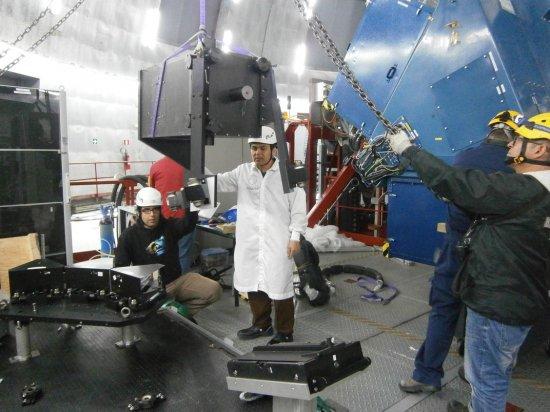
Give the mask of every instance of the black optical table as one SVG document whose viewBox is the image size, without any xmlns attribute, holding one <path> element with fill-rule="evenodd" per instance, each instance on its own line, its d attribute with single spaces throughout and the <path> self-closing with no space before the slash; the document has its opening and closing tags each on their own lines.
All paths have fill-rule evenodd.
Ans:
<svg viewBox="0 0 550 412">
<path fill-rule="evenodd" d="M 86 325 L 116 327 L 122 328 L 122 339 L 115 344 L 120 348 L 127 348 L 132 346 L 141 339 L 135 335 L 132 325 L 143 322 L 159 309 L 165 300 L 157 302 L 149 308 L 138 312 L 125 313 L 124 317 L 120 312 L 106 306 L 105 302 L 101 301 L 87 302 L 73 302 L 66 298 L 47 302 L 39 300 L 16 304 L 10 304 L 0 311 L 0 319 L 13 321 L 15 325 L 15 331 L 17 355 L 9 359 L 12 362 L 25 361 L 33 356 L 37 356 L 39 352 L 31 350 L 30 333 L 30 322 L 47 322 L 74 325 Z"/>
</svg>

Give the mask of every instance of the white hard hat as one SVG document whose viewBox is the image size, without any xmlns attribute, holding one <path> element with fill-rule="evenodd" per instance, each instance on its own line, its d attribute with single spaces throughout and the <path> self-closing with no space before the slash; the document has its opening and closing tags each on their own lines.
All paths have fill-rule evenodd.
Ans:
<svg viewBox="0 0 550 412">
<path fill-rule="evenodd" d="M 162 206 L 162 198 L 161 194 L 157 189 L 149 187 L 145 187 L 140 190 L 139 191 L 136 196 L 136 206 L 141 207 L 158 206 Z"/>
<path fill-rule="evenodd" d="M 248 144 L 255 143 L 259 143 L 272 145 L 277 143 L 276 135 L 274 130 L 270 127 L 266 126 L 262 126 L 262 130 L 261 137 L 253 137 L 248 139 Z"/>
</svg>

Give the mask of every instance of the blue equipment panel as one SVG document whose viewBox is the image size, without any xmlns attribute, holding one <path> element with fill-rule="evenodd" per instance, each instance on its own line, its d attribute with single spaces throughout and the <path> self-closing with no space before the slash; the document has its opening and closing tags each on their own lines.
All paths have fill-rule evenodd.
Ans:
<svg viewBox="0 0 550 412">
<path fill-rule="evenodd" d="M 378 0 L 368 5 L 346 56 L 347 62 L 363 87 L 390 121 L 405 117 L 419 136 L 418 144 L 450 164 L 459 151 L 477 144 L 488 133 L 487 122 L 502 109 L 515 109 L 529 117 L 539 112 L 550 111 L 548 84 L 550 80 L 550 24 L 544 17 L 548 10 L 548 0 L 506 0 L 494 1 L 478 0 L 458 1 Z M 393 178 L 388 185 L 396 196 L 390 197 L 388 213 L 388 235 L 392 240 L 392 256 L 431 263 L 434 251 L 443 237 L 434 230 L 437 223 L 444 221 L 444 206 L 417 180 L 415 184 Z M 382 134 L 384 130 L 340 73 L 329 96 L 339 115 L 359 129 L 364 122 L 363 133 L 368 138 Z M 394 65 L 396 69 L 390 80 L 386 76 Z"/>
<path fill-rule="evenodd" d="M 443 201 L 438 200 L 432 192 L 417 178 L 397 177 L 390 180 L 388 184 L 388 207 L 392 214 L 392 218 L 388 220 L 388 228 L 391 256 L 433 265 L 436 250 L 440 247 L 444 234 L 437 232 L 437 224 L 447 220 L 447 207 Z"/>
<path fill-rule="evenodd" d="M 411 56 L 429 21 L 429 13 L 432 9 L 421 4 L 416 0 L 407 0 L 400 2 L 393 0 L 381 0 L 370 4 L 367 9 L 346 55 L 345 60 L 354 73 L 356 78 L 382 111 L 389 100 L 393 91 L 397 85 Z M 343 76 L 339 75 L 336 80 L 329 96 L 329 101 L 338 103 L 338 113 L 345 113 L 345 118 L 358 126 L 364 122 L 363 130 L 365 135 L 370 135 L 377 124 L 378 120 L 360 99 L 358 95 Z"/>
<path fill-rule="evenodd" d="M 435 112 L 443 127 L 449 148 L 453 151 L 459 151 L 481 141 L 486 133 L 488 120 L 492 118 L 496 112 L 508 109 L 501 97 L 503 87 L 499 81 L 492 62 L 491 54 L 485 54 L 433 84 L 432 88 L 435 100 Z M 467 140 L 465 139 L 463 122 L 465 118 L 469 119 Z M 457 105 L 458 100 L 461 104 Z"/>
</svg>

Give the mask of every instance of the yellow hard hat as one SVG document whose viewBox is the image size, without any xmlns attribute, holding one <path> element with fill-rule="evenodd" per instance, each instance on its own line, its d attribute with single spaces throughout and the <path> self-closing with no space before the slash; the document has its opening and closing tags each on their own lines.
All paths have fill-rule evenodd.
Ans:
<svg viewBox="0 0 550 412">
<path fill-rule="evenodd" d="M 550 112 L 544 112 L 536 115 L 528 119 L 519 119 L 518 123 L 519 127 L 516 131 L 522 137 L 526 139 L 535 140 L 542 139 L 546 139 L 550 140 Z"/>
<path fill-rule="evenodd" d="M 506 110 L 498 113 L 489 121 L 488 126 L 494 126 L 498 124 L 504 124 L 508 126 L 516 132 L 519 127 L 515 120 L 515 119 L 522 115 L 518 111 L 512 110 Z"/>
</svg>

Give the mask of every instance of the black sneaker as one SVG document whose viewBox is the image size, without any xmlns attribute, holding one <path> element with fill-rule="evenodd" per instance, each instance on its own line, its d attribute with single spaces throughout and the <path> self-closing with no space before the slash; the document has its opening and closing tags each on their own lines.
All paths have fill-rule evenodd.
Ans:
<svg viewBox="0 0 550 412">
<path fill-rule="evenodd" d="M 273 335 L 273 330 L 272 326 L 265 328 L 260 328 L 253 325 L 253 326 L 243 329 L 238 331 L 237 337 L 242 340 L 248 340 L 257 338 L 263 336 L 269 336 Z"/>
<path fill-rule="evenodd" d="M 293 337 L 292 333 L 288 334 L 284 334 L 279 332 L 267 343 L 270 345 L 276 344 L 283 343 L 293 342 Z"/>
</svg>

